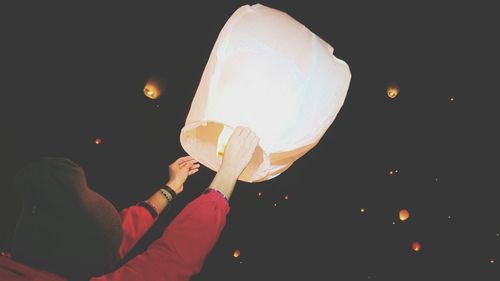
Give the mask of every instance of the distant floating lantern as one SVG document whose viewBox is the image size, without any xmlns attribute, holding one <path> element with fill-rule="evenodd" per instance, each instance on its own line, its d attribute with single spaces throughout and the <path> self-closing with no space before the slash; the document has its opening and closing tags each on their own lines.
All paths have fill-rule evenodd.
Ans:
<svg viewBox="0 0 500 281">
<path fill-rule="evenodd" d="M 362 213 L 366 212 L 365 211 L 364 207 L 363 209 L 362 207 L 360 211 L 362 212 L 360 213 Z"/>
<path fill-rule="evenodd" d="M 95 144 L 98 145 L 102 143 L 102 140 L 100 138 L 96 138 L 95 140 Z"/>
<path fill-rule="evenodd" d="M 406 221 L 410 216 L 410 214 L 408 210 L 404 209 L 403 209 L 399 211 L 399 219 L 402 221 Z"/>
<path fill-rule="evenodd" d="M 236 249 L 233 254 L 233 257 L 238 258 L 240 255 L 240 250 L 238 249 Z"/>
<path fill-rule="evenodd" d="M 289 199 L 288 195 L 285 195 L 284 199 L 287 200 Z"/>
<path fill-rule="evenodd" d="M 157 99 L 163 94 L 164 88 L 164 84 L 162 80 L 160 78 L 156 77 L 151 77 L 147 82 L 145 86 L 144 87 L 144 93 L 148 98 L 153 99 Z"/>
<path fill-rule="evenodd" d="M 262 192 L 258 192 L 258 195 L 259 197 L 262 196 Z"/>
<path fill-rule="evenodd" d="M 412 247 L 413 251 L 418 252 L 421 250 L 421 244 L 418 242 L 416 241 L 412 243 Z"/>
<path fill-rule="evenodd" d="M 396 85 L 390 85 L 387 89 L 387 96 L 392 99 L 396 98 L 396 97 L 399 93 L 399 87 Z"/>
</svg>

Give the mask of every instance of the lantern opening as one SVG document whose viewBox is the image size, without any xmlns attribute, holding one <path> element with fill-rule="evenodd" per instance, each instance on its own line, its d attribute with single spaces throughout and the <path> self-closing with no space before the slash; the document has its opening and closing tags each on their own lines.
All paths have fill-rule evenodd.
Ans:
<svg viewBox="0 0 500 281">
<path fill-rule="evenodd" d="M 195 122 L 183 128 L 180 135 L 181 144 L 186 152 L 205 166 L 217 172 L 222 163 L 225 146 L 233 131 L 232 127 L 216 122 Z M 244 181 L 251 182 L 262 180 L 266 177 L 269 165 L 269 158 L 262 148 L 258 145 L 251 160 L 246 168 L 241 175 L 239 179 Z"/>
</svg>

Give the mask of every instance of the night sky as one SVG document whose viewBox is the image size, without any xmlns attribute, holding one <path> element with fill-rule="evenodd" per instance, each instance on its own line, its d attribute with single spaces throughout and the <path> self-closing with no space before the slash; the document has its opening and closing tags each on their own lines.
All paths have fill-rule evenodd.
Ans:
<svg viewBox="0 0 500 281">
<path fill-rule="evenodd" d="M 200 274 L 194 280 L 446 280 L 500 280 L 500 217 L 499 174 L 498 45 L 498 16 L 493 8 L 477 4 L 473 6 L 371 1 L 301 1 L 261 1 L 266 5 L 286 12 L 332 45 L 336 56 L 349 64 L 353 76 L 343 108 L 318 145 L 277 178 L 256 184 L 239 182 L 231 200 L 231 210 L 226 227 Z M 169 164 L 185 153 L 180 145 L 179 135 L 212 47 L 222 26 L 236 9 L 247 2 L 237 1 L 216 1 L 126 5 L 121 4 L 78 5 L 21 4 L 1 9 L 1 143 L 0 248 L 7 249 L 21 202 L 9 185 L 16 170 L 40 156 L 66 156 L 85 168 L 91 188 L 106 196 L 119 210 L 147 198 L 167 180 Z M 207 187 L 214 175 L 213 171 L 204 167 L 185 184 L 185 191 L 134 251 L 140 253 L 184 206 Z M 166 89 L 161 99 L 153 100 L 143 95 L 143 87 L 150 76 L 159 76 L 165 83 Z M 387 94 L 387 86 L 399 85 L 399 95 L 392 100 Z M 397 213 L 404 208 L 410 212 L 409 220 L 401 221 Z M 413 241 L 421 244 L 419 252 L 412 249 Z"/>
</svg>

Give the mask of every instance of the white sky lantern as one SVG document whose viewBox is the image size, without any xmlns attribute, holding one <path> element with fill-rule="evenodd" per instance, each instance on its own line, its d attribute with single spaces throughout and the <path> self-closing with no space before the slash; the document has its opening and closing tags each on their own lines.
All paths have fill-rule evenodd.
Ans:
<svg viewBox="0 0 500 281">
<path fill-rule="evenodd" d="M 185 125 L 180 134 L 181 145 L 188 153 L 204 165 L 215 171 L 219 169 L 227 140 L 236 126 L 250 127 L 260 137 L 260 142 L 250 163 L 239 179 L 248 182 L 255 182 L 267 180 L 277 176 L 286 170 L 298 159 L 316 145 L 334 120 L 344 101 L 349 86 L 351 75 L 348 65 L 334 56 L 332 47 L 301 24 L 285 13 L 256 3 L 252 6 L 245 5 L 239 8 L 228 20 L 221 31 L 211 53 L 192 103 Z"/>
</svg>

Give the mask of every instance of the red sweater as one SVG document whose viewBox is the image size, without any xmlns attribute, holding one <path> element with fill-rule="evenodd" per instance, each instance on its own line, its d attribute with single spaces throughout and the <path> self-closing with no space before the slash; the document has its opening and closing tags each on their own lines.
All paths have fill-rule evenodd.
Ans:
<svg viewBox="0 0 500 281">
<path fill-rule="evenodd" d="M 152 243 L 145 252 L 141 253 L 113 272 L 99 277 L 94 277 L 89 281 L 126 281 L 130 280 L 139 281 L 154 280 L 158 281 L 167 280 L 188 280 L 201 270 L 204 260 L 212 249 L 225 225 L 226 217 L 230 209 L 227 201 L 216 190 L 208 189 L 206 192 L 187 205 L 170 224 L 165 230 L 161 237 Z M 139 206 L 132 206 L 121 211 L 122 226 L 124 235 L 119 252 L 120 259 L 126 255 L 154 223 L 155 219 L 146 208 Z M 0 256 L 0 280 L 11 280 L 16 281 L 25 280 L 62 281 L 65 279 L 48 272 L 32 268 L 14 261 L 7 256 Z"/>
</svg>

